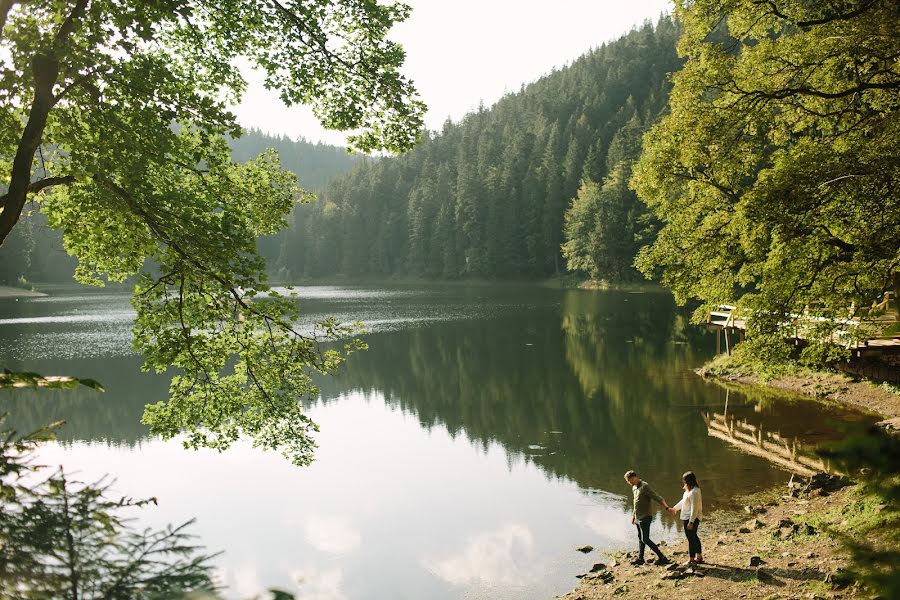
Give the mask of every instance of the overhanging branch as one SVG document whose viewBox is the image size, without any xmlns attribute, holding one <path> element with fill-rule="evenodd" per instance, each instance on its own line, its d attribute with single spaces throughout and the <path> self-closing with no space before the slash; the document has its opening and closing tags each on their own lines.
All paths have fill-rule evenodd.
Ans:
<svg viewBox="0 0 900 600">
<path fill-rule="evenodd" d="M 26 193 L 38 193 L 49 187 L 61 185 L 67 185 L 75 182 L 76 178 L 73 176 L 62 176 L 58 177 L 49 177 L 31 183 L 28 187 Z M 6 204 L 8 198 L 8 194 L 0 195 L 0 208 L 3 208 Z"/>
<path fill-rule="evenodd" d="M 849 20 L 857 17 L 875 6 L 881 0 L 865 0 L 855 9 L 844 12 L 839 12 L 817 19 L 811 19 L 795 21 L 781 11 L 775 1 L 771 0 L 764 0 L 756 4 L 763 4 L 769 7 L 769 14 L 789 22 L 798 27 L 804 29 L 837 21 Z"/>
</svg>

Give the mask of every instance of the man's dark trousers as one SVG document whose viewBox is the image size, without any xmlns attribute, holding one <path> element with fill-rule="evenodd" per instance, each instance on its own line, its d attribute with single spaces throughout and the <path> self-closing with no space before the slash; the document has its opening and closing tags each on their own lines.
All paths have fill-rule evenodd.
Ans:
<svg viewBox="0 0 900 600">
<path fill-rule="evenodd" d="M 639 548 L 639 559 L 643 561 L 645 552 L 645 546 L 650 548 L 659 558 L 663 558 L 663 555 L 658 547 L 654 542 L 650 540 L 650 528 L 653 517 L 651 516 L 647 516 L 638 520 L 635 524 L 638 532 Z"/>
</svg>

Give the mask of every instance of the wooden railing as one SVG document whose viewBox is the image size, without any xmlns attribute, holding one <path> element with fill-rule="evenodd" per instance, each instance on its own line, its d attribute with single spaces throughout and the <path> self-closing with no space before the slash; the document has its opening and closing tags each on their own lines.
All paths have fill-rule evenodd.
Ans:
<svg viewBox="0 0 900 600">
<path fill-rule="evenodd" d="M 900 352 L 900 336 L 886 337 L 875 337 L 860 335 L 860 326 L 883 327 L 885 322 L 874 320 L 863 320 L 858 317 L 838 318 L 831 318 L 814 315 L 805 310 L 803 314 L 792 313 L 786 316 L 787 320 L 782 324 L 784 329 L 793 333 L 785 337 L 798 343 L 806 341 L 812 328 L 819 324 L 828 323 L 839 327 L 830 331 L 827 341 L 850 350 L 857 356 L 864 354 L 878 354 L 886 352 Z M 738 317 L 736 307 L 732 305 L 719 305 L 717 309 L 708 313 L 707 322 L 709 326 L 717 329 L 717 353 L 722 353 L 720 333 L 724 333 L 725 352 L 730 354 L 735 342 L 745 339 L 747 328 L 747 317 Z M 893 300 L 888 293 L 882 303 L 872 308 L 888 307 Z"/>
</svg>

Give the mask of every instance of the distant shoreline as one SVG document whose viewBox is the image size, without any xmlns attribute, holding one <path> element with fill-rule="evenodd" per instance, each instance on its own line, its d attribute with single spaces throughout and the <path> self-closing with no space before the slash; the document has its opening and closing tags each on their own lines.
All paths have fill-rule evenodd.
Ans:
<svg viewBox="0 0 900 600">
<path fill-rule="evenodd" d="M 31 290 L 21 288 L 6 286 L 0 286 L 0 298 L 25 298 L 44 297 L 48 294 Z"/>
<path fill-rule="evenodd" d="M 295 287 L 314 286 L 360 286 L 395 285 L 400 286 L 421 285 L 455 287 L 502 287 L 529 286 L 555 289 L 601 291 L 657 291 L 670 293 L 668 289 L 656 282 L 643 281 L 616 283 L 610 283 L 584 279 L 568 274 L 561 277 L 538 278 L 538 279 L 473 278 L 464 277 L 453 279 L 430 278 L 406 276 L 345 276 L 339 275 L 314 278 L 303 278 L 299 280 L 289 280 L 271 279 L 267 283 L 272 286 L 291 286 Z"/>
</svg>

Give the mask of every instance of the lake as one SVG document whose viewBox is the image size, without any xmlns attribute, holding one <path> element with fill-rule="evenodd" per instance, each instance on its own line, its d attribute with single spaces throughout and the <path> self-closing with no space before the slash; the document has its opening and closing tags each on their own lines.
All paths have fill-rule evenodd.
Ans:
<svg viewBox="0 0 900 600">
<path fill-rule="evenodd" d="M 103 394 L 89 389 L 0 391 L 0 405 L 21 432 L 64 417 L 68 425 L 40 452 L 43 463 L 61 464 L 83 481 L 112 474 L 116 492 L 137 497 L 157 496 L 160 506 L 140 511 L 140 522 L 157 526 L 197 518 L 192 530 L 210 551 L 225 551 L 215 562 L 229 598 L 247 598 L 276 586 L 305 599 L 549 599 L 570 589 L 598 557 L 574 551 L 584 543 L 607 550 L 634 546 L 624 471 L 633 467 L 672 503 L 680 497 L 680 474 L 690 468 L 698 473 L 707 510 L 733 502 L 734 496 L 785 483 L 794 462 L 801 469 L 814 443 L 837 437 L 846 424 L 868 421 L 858 414 L 770 394 L 740 393 L 700 379 L 692 371 L 715 353 L 715 335 L 689 323 L 688 314 L 661 290 L 583 291 L 505 284 L 298 288 L 304 317 L 309 323 L 330 315 L 366 323 L 369 350 L 353 356 L 336 378 L 321 382 L 322 397 L 308 401 L 307 410 L 321 428 L 315 462 L 311 467 L 296 468 L 278 454 L 239 445 L 224 453 L 184 450 L 179 442 L 153 439 L 139 421 L 145 404 L 166 398 L 167 377 L 140 373 L 141 358 L 130 351 L 131 312 L 128 295 L 73 287 L 54 288 L 46 298 L 0 299 L 0 365 L 10 369 L 95 378 L 107 388 Z M 656 535 L 670 541 L 681 537 L 673 519 L 662 515 L 653 522 Z M 777 464 L 753 440 L 767 435 L 788 449 Z M 751 433 L 751 441 L 733 433 L 743 428 Z"/>
</svg>

